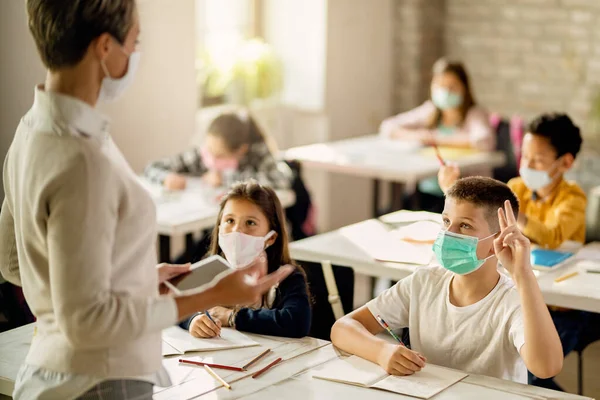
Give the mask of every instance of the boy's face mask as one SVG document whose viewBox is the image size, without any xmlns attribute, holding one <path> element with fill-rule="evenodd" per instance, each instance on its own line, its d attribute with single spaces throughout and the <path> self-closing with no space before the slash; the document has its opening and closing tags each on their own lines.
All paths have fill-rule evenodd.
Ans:
<svg viewBox="0 0 600 400">
<path fill-rule="evenodd" d="M 556 166 L 560 159 L 560 158 L 553 162 L 548 170 L 538 170 L 524 166 L 520 166 L 519 173 L 525 184 L 529 189 L 535 192 L 551 184 L 553 179 L 552 175 L 556 176 L 557 170 Z"/>
<path fill-rule="evenodd" d="M 433 250 L 436 257 L 440 264 L 446 269 L 458 275 L 467 275 L 477 270 L 490 258 L 495 255 L 491 255 L 484 259 L 478 259 L 477 254 L 477 247 L 479 242 L 489 239 L 496 235 L 495 233 L 485 238 L 479 239 L 477 237 L 469 236 L 442 230 L 438 235 L 433 245 Z"/>
</svg>

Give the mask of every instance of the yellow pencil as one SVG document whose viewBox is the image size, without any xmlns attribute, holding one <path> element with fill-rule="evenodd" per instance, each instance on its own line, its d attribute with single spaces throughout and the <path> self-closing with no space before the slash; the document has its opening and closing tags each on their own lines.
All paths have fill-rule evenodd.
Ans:
<svg viewBox="0 0 600 400">
<path fill-rule="evenodd" d="M 231 390 L 231 385 L 229 384 L 223 379 L 207 365 L 204 365 L 205 370 L 214 378 L 220 382 L 223 386 L 229 390 Z"/>
<path fill-rule="evenodd" d="M 573 271 L 575 272 L 568 273 L 561 276 L 555 279 L 554 282 L 559 283 L 557 282 L 561 282 L 577 275 L 578 275 L 579 272 L 577 271 Z"/>
</svg>

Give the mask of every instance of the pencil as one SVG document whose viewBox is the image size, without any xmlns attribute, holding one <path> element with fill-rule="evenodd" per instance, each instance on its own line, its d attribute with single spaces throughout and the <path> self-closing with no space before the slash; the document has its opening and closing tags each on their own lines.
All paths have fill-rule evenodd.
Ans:
<svg viewBox="0 0 600 400">
<path fill-rule="evenodd" d="M 573 271 L 575 272 L 568 273 L 561 276 L 555 279 L 554 282 L 559 283 L 557 282 L 561 282 L 577 275 L 578 275 L 579 272 L 577 271 Z"/>
<path fill-rule="evenodd" d="M 241 368 L 244 370 L 246 370 L 251 366 L 257 362 L 262 358 L 268 354 L 271 350 L 272 349 L 266 349 L 265 351 L 261 353 L 245 365 Z"/>
<path fill-rule="evenodd" d="M 181 359 L 177 360 L 181 363 L 182 363 L 200 366 L 208 366 L 213 368 L 220 369 L 229 370 L 239 372 L 244 372 L 244 369 L 237 367 L 223 365 L 207 363 L 189 360 Z"/>
<path fill-rule="evenodd" d="M 255 379 L 262 375 L 262 374 L 266 372 L 271 368 L 278 364 L 278 363 L 282 361 L 282 358 L 280 357 L 265 367 L 254 374 L 252 376 L 253 379 Z"/>
<path fill-rule="evenodd" d="M 378 315 L 377 314 L 376 318 L 378 321 L 395 340 L 401 344 L 404 345 L 404 344 L 400 338 L 392 331 L 387 323 Z"/>
<path fill-rule="evenodd" d="M 211 369 L 208 365 L 204 365 L 205 370 L 214 378 L 220 382 L 223 386 L 229 390 L 231 390 L 231 385 L 229 384 Z"/>
<path fill-rule="evenodd" d="M 600 274 L 600 270 L 586 270 L 587 273 L 598 274 Z"/>
<path fill-rule="evenodd" d="M 446 163 L 442 157 L 440 152 L 438 146 L 434 144 L 433 147 L 437 158 L 441 165 L 444 166 L 446 165 Z"/>
</svg>

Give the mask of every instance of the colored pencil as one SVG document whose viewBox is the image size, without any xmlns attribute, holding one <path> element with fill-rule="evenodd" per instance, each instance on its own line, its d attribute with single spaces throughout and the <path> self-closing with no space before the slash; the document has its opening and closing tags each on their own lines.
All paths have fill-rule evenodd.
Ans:
<svg viewBox="0 0 600 400">
<path fill-rule="evenodd" d="M 265 367 L 254 374 L 252 376 L 253 380 L 257 378 L 282 361 L 282 358 L 280 357 Z"/>
<path fill-rule="evenodd" d="M 266 349 L 266 350 L 258 355 L 253 359 L 241 368 L 244 370 L 246 370 L 251 366 L 257 362 L 265 356 L 272 350 L 270 349 Z"/>
<path fill-rule="evenodd" d="M 559 277 L 554 280 L 554 282 L 558 283 L 568 279 L 577 275 L 578 275 L 579 272 L 577 271 L 573 271 L 575 272 L 568 273 Z"/>
<path fill-rule="evenodd" d="M 223 365 L 207 363 L 189 360 L 181 359 L 177 360 L 181 363 L 182 363 L 200 366 L 208 366 L 213 368 L 220 369 L 229 370 L 239 372 L 244 372 L 244 369 L 237 367 Z"/>
<path fill-rule="evenodd" d="M 222 378 L 214 371 L 207 365 L 204 365 L 205 370 L 214 378 L 220 382 L 223 386 L 229 390 L 231 390 L 231 385 L 228 383 Z"/>
<path fill-rule="evenodd" d="M 433 147 L 437 158 L 441 165 L 444 166 L 446 165 L 446 163 L 442 157 L 440 152 L 438 146 L 434 144 Z"/>
<path fill-rule="evenodd" d="M 378 315 L 377 314 L 376 318 L 378 321 L 395 340 L 401 344 L 404 345 L 404 344 L 400 338 L 394 333 L 386 322 Z"/>
</svg>

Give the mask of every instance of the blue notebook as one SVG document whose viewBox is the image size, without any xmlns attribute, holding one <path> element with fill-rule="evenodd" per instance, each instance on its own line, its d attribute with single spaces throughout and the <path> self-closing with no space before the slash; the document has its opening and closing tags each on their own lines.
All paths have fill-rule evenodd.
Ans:
<svg viewBox="0 0 600 400">
<path fill-rule="evenodd" d="M 573 256 L 574 253 L 568 252 L 563 252 L 551 250 L 539 249 L 535 249 L 531 251 L 531 261 L 532 265 L 544 267 L 552 267 L 564 261 Z"/>
</svg>

